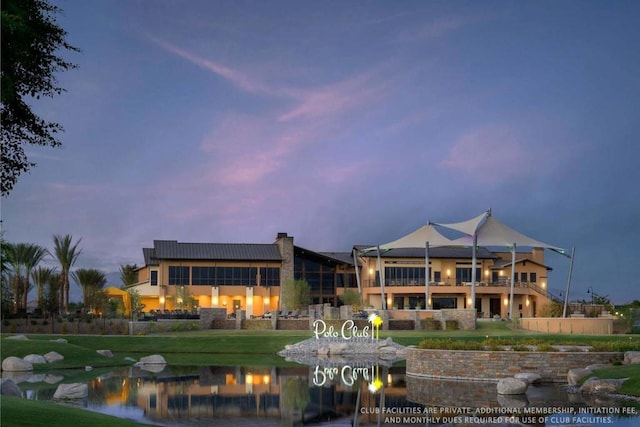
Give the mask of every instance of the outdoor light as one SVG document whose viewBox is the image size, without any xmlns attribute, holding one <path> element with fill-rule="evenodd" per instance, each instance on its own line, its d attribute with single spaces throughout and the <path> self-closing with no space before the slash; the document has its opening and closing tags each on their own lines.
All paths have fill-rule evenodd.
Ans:
<svg viewBox="0 0 640 427">
<path fill-rule="evenodd" d="M 472 300 L 470 296 L 467 300 L 467 304 L 470 306 L 472 304 Z"/>
<path fill-rule="evenodd" d="M 374 271 L 373 268 L 370 268 L 369 271 L 369 275 L 373 275 Z"/>
<path fill-rule="evenodd" d="M 542 288 L 546 288 L 546 282 L 542 282 Z"/>
<path fill-rule="evenodd" d="M 164 304 L 165 302 L 165 297 L 163 296 L 162 295 L 159 299 L 160 304 Z"/>
<path fill-rule="evenodd" d="M 526 306 L 529 306 L 530 302 L 528 298 L 526 300 Z"/>
<path fill-rule="evenodd" d="M 508 298 L 504 298 L 504 301 L 503 302 L 505 306 L 508 306 L 509 304 L 509 300 Z"/>
<path fill-rule="evenodd" d="M 270 302 L 270 301 L 269 297 L 264 297 L 264 303 L 268 305 Z"/>
</svg>

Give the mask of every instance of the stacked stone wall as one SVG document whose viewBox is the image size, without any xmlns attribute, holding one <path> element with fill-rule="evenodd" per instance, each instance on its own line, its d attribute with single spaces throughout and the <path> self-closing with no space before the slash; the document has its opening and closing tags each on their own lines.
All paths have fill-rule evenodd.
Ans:
<svg viewBox="0 0 640 427">
<path fill-rule="evenodd" d="M 516 373 L 527 372 L 539 374 L 544 382 L 566 382 L 567 374 L 570 369 L 579 368 L 592 364 L 609 364 L 613 358 L 622 359 L 623 353 L 619 352 L 527 352 L 505 351 L 477 351 L 437 350 L 410 348 L 407 351 L 406 372 L 408 376 L 417 376 L 463 380 L 473 380 L 496 381 L 502 378 L 513 377 Z"/>
<path fill-rule="evenodd" d="M 476 310 L 472 309 L 442 309 L 434 312 L 434 319 L 441 321 L 443 329 L 446 329 L 446 320 L 456 320 L 458 323 L 458 328 L 462 330 L 476 330 Z"/>
</svg>

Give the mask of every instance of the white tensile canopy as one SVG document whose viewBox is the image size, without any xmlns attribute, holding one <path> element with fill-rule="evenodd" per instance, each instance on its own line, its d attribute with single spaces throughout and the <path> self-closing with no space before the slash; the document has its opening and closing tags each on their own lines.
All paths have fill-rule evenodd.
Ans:
<svg viewBox="0 0 640 427">
<path fill-rule="evenodd" d="M 531 238 L 503 224 L 493 217 L 490 209 L 480 215 L 469 220 L 461 222 L 448 224 L 430 223 L 398 239 L 391 242 L 362 250 L 361 254 L 373 251 L 377 251 L 379 276 L 381 285 L 382 308 L 386 310 L 386 301 L 384 293 L 384 280 L 380 257 L 380 251 L 398 248 L 425 248 L 425 302 L 428 309 L 428 292 L 430 275 L 429 268 L 429 247 L 472 247 L 472 279 L 471 298 L 475 306 L 476 262 L 476 247 L 481 246 L 509 246 L 512 251 L 512 269 L 509 318 L 512 317 L 515 275 L 515 252 L 517 246 L 538 247 L 552 250 L 567 256 L 564 249 Z M 460 232 L 467 235 L 455 240 L 450 240 L 436 230 L 434 224 Z M 571 265 L 566 293 L 568 297 L 572 266 Z M 357 273 L 357 254 L 354 249 L 354 257 Z M 573 263 L 573 252 L 570 257 Z M 565 311 L 567 302 L 565 296 Z M 358 285 L 360 280 L 358 275 Z"/>
<path fill-rule="evenodd" d="M 515 255 L 517 246 L 534 247 L 538 247 L 553 250 L 566 256 L 566 251 L 559 247 L 533 239 L 503 224 L 493 217 L 490 210 L 477 217 L 467 221 L 459 223 L 447 224 L 438 224 L 438 225 L 458 231 L 468 235 L 455 240 L 453 244 L 457 246 L 472 246 L 472 280 L 471 299 L 475 302 L 476 267 L 476 250 L 477 246 L 507 246 L 511 248 L 512 254 L 511 284 L 510 295 L 509 318 L 512 318 L 513 312 L 514 287 L 515 277 Z M 475 229 L 472 227 L 475 223 Z"/>
<path fill-rule="evenodd" d="M 429 247 L 433 247 L 454 246 L 453 241 L 447 238 L 437 231 L 432 224 L 429 223 L 408 234 L 394 241 L 384 244 L 362 250 L 360 253 L 367 253 L 375 250 L 377 254 L 378 270 L 381 287 L 382 308 L 386 310 L 386 300 L 384 290 L 384 273 L 381 267 L 381 251 L 402 248 L 425 248 L 425 307 L 428 308 L 428 298 L 430 276 L 429 261 Z M 356 265 L 356 272 L 358 271 L 357 266 L 357 255 L 354 250 L 354 258 Z M 359 284 L 359 276 L 357 278 Z"/>
</svg>

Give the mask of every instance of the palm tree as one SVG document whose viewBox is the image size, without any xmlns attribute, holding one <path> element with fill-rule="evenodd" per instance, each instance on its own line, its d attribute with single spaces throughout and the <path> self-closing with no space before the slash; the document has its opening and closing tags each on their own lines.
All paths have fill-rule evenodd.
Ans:
<svg viewBox="0 0 640 427">
<path fill-rule="evenodd" d="M 53 235 L 54 245 L 54 253 L 53 255 L 60 264 L 61 270 L 61 286 L 60 290 L 61 294 L 60 302 L 65 312 L 68 312 L 69 296 L 69 278 L 70 270 L 77 260 L 82 251 L 78 247 L 78 246 L 82 239 L 80 239 L 74 244 L 72 244 L 73 237 L 68 234 L 64 236 L 60 235 Z"/>
<path fill-rule="evenodd" d="M 131 265 L 129 264 L 124 264 L 120 266 L 120 278 L 123 284 L 123 288 L 126 288 L 138 282 L 138 276 L 137 272 L 138 268 L 136 264 Z"/>
<path fill-rule="evenodd" d="M 15 308 L 16 313 L 20 309 L 26 309 L 28 300 L 28 294 L 31 287 L 30 279 L 31 271 L 43 260 L 47 253 L 46 249 L 36 244 L 24 243 L 13 244 L 9 243 L 6 247 L 7 262 L 10 266 L 13 273 L 12 281 L 16 299 Z"/>
<path fill-rule="evenodd" d="M 45 287 L 50 283 L 52 277 L 55 273 L 56 268 L 50 267 L 44 267 L 40 266 L 35 270 L 31 273 L 31 277 L 36 285 L 37 287 L 37 308 L 43 309 Z"/>
<path fill-rule="evenodd" d="M 83 304 L 85 309 L 89 308 L 95 301 L 95 297 L 103 288 L 107 282 L 105 273 L 95 269 L 86 269 L 79 269 L 72 273 L 72 277 L 79 285 L 82 289 L 83 293 Z"/>
</svg>

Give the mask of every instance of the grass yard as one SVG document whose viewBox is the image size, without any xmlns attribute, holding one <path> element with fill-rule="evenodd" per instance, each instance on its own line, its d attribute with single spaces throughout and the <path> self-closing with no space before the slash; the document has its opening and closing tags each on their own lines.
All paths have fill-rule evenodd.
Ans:
<svg viewBox="0 0 640 427">
<path fill-rule="evenodd" d="M 95 427 L 123 427 L 148 426 L 148 424 L 142 424 L 111 416 L 93 412 L 80 408 L 71 407 L 49 402 L 31 400 L 10 396 L 2 396 L 0 400 L 0 424 L 4 427 L 65 427 L 70 424 Z"/>
</svg>

